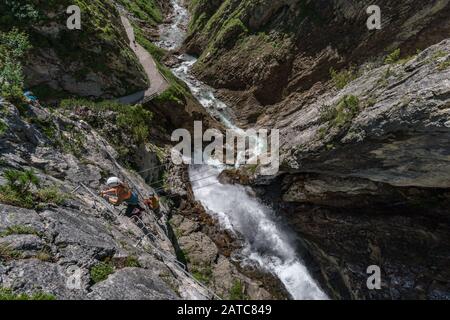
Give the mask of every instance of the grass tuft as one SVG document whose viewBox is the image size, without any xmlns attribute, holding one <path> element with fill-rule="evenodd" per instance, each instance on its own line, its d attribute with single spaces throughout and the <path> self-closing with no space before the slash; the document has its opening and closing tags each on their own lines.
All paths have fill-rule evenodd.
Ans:
<svg viewBox="0 0 450 320">
<path fill-rule="evenodd" d="M 34 292 L 34 293 L 30 295 L 23 293 L 14 293 L 11 289 L 7 288 L 1 288 L 0 286 L 0 301 L 4 301 L 25 300 L 56 300 L 56 297 L 54 295 L 40 291 Z"/>
<path fill-rule="evenodd" d="M 107 279 L 110 274 L 114 273 L 114 266 L 109 262 L 101 262 L 93 266 L 90 270 L 90 276 L 92 280 L 94 283 L 98 283 Z"/>
</svg>

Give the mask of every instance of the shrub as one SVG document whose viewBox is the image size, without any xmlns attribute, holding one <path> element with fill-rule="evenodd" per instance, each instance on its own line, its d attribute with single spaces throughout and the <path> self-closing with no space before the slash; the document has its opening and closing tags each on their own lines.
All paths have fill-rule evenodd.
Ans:
<svg viewBox="0 0 450 320">
<path fill-rule="evenodd" d="M 37 199 L 42 202 L 47 203 L 52 203 L 57 205 L 61 205 L 64 204 L 65 200 L 67 199 L 67 195 L 59 191 L 59 189 L 55 187 L 47 187 L 37 191 Z"/>
<path fill-rule="evenodd" d="M 60 192 L 56 187 L 46 187 L 33 192 L 31 188 L 40 184 L 39 180 L 32 170 L 21 171 L 15 170 L 6 170 L 3 175 L 7 181 L 6 185 L 0 187 L 0 202 L 29 209 L 35 207 L 37 202 L 50 203 L 58 205 L 62 205 L 67 198 L 65 194 Z"/>
<path fill-rule="evenodd" d="M 30 23 L 36 21 L 39 17 L 39 13 L 33 4 L 31 0 L 22 0 L 18 1 L 16 0 L 4 0 L 3 4 L 0 5 L 0 16 L 2 24 L 10 25 L 17 24 Z"/>
<path fill-rule="evenodd" d="M 27 208 L 32 208 L 34 202 L 33 195 L 30 190 L 33 185 L 36 186 L 39 184 L 39 180 L 32 170 L 21 171 L 15 170 L 7 170 L 4 172 L 4 176 L 7 181 L 6 185 L 0 187 L 0 202 L 16 206 Z"/>
<path fill-rule="evenodd" d="M 330 69 L 330 75 L 336 87 L 336 88 L 341 89 L 345 88 L 350 82 L 358 78 L 358 77 L 357 73 L 353 67 L 348 68 L 350 69 L 345 69 L 338 72 L 333 68 Z"/>
<path fill-rule="evenodd" d="M 19 171 L 17 170 L 7 170 L 4 172 L 4 176 L 7 181 L 7 186 L 16 191 L 20 193 L 26 193 L 30 191 L 31 186 L 35 185 L 35 186 L 39 184 L 39 180 L 32 170 Z"/>
<path fill-rule="evenodd" d="M 192 272 L 192 276 L 198 281 L 206 285 L 210 283 L 212 276 L 212 271 L 211 267 L 204 267 L 206 268 L 197 269 L 193 269 Z"/>
<path fill-rule="evenodd" d="M 401 53 L 401 49 L 396 49 L 385 58 L 385 64 L 392 64 L 397 63 L 400 59 Z"/>
<path fill-rule="evenodd" d="M 122 131 L 131 135 L 135 142 L 143 142 L 147 141 L 152 123 L 153 115 L 151 111 L 144 109 L 143 105 L 137 105 L 131 106 L 112 101 L 95 102 L 87 100 L 68 99 L 61 101 L 60 106 L 65 109 L 72 109 L 84 107 L 98 114 L 96 118 L 101 117 L 105 111 L 111 111 L 116 113 L 116 123 Z M 102 123 L 91 117 L 86 119 L 92 126 L 97 128 L 103 126 Z"/>
<path fill-rule="evenodd" d="M 139 262 L 137 257 L 132 256 L 128 256 L 125 262 L 125 266 L 128 267 L 133 267 L 140 268 L 141 266 Z"/>
<path fill-rule="evenodd" d="M 10 260 L 19 259 L 22 257 L 22 254 L 19 252 L 12 249 L 8 246 L 4 245 L 0 245 L 0 259 L 8 261 Z"/>
<path fill-rule="evenodd" d="M 233 286 L 230 288 L 229 295 L 229 300 L 246 300 L 249 298 L 245 295 L 244 291 L 244 287 L 241 281 L 240 280 L 236 280 L 233 282 Z"/>
<path fill-rule="evenodd" d="M 42 250 L 37 253 L 36 258 L 42 261 L 47 262 L 51 262 L 53 261 L 53 257 L 52 254 L 48 248 Z"/>
<path fill-rule="evenodd" d="M 24 81 L 21 61 L 26 53 L 31 47 L 28 38 L 26 34 L 15 29 L 7 33 L 0 32 L 0 93 L 4 98 L 13 102 L 20 101 L 23 97 L 23 83 Z"/>
<path fill-rule="evenodd" d="M 149 111 L 144 109 L 141 105 L 136 105 L 134 106 L 130 106 L 126 108 L 122 109 L 117 118 L 117 123 L 121 128 L 126 129 L 126 128 L 130 129 L 134 139 L 137 142 L 145 142 L 149 135 L 150 128 L 150 124 L 153 118 L 153 114 Z"/>
<path fill-rule="evenodd" d="M 321 121 L 330 121 L 333 127 L 340 127 L 346 124 L 352 120 L 358 113 L 360 111 L 359 100 L 356 96 L 350 95 L 346 95 L 338 102 L 336 106 L 332 107 L 325 107 L 320 111 L 322 112 L 321 117 Z"/>
<path fill-rule="evenodd" d="M 111 274 L 114 273 L 114 268 L 112 264 L 108 262 L 101 262 L 93 266 L 90 270 L 90 275 L 93 282 L 96 283 L 103 281 Z"/>
</svg>

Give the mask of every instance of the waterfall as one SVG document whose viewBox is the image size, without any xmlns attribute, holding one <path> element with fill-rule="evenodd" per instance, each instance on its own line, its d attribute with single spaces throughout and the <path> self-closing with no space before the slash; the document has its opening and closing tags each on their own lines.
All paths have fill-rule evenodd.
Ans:
<svg viewBox="0 0 450 320">
<path fill-rule="evenodd" d="M 224 168 L 211 161 L 204 165 L 191 166 L 189 172 L 196 199 L 201 202 L 209 214 L 218 219 L 222 228 L 227 229 L 241 236 L 245 244 L 241 254 L 241 264 L 256 265 L 260 268 L 273 273 L 280 279 L 294 299 L 327 299 L 327 297 L 315 282 L 300 259 L 298 258 L 293 241 L 286 230 L 278 223 L 273 210 L 251 195 L 250 188 L 237 185 L 223 185 L 218 181 L 218 177 Z M 227 105 L 215 97 L 214 90 L 194 77 L 189 71 L 196 61 L 194 57 L 185 54 L 179 57 L 182 63 L 174 68 L 173 73 L 187 84 L 195 96 L 208 112 L 223 122 L 225 126 L 235 130 L 239 130 L 230 119 Z M 181 45 L 185 35 L 185 30 L 189 17 L 187 10 L 181 4 L 181 0 L 171 0 L 174 10 L 173 23 L 161 26 L 161 40 L 158 44 L 167 49 L 174 49 Z"/>
</svg>

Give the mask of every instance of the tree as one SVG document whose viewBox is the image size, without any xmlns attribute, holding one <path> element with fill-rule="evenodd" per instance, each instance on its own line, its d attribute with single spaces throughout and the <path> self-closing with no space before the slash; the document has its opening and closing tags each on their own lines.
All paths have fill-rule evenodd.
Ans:
<svg viewBox="0 0 450 320">
<path fill-rule="evenodd" d="M 9 100 L 13 100 L 21 98 L 23 89 L 24 81 L 22 66 L 21 60 L 22 60 L 26 53 L 31 47 L 28 37 L 25 33 L 19 31 L 19 30 L 15 28 L 11 31 L 6 33 L 4 32 L 0 32 L 0 95 Z"/>
</svg>

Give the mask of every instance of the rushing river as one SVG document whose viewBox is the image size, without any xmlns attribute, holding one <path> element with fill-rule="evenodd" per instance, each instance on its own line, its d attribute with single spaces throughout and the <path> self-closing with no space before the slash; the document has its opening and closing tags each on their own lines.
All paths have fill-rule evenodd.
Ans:
<svg viewBox="0 0 450 320">
<path fill-rule="evenodd" d="M 224 168 L 211 161 L 209 164 L 200 166 L 190 166 L 190 177 L 196 199 L 200 201 L 210 214 L 217 218 L 222 228 L 227 229 L 240 235 L 245 242 L 245 246 L 240 255 L 240 260 L 242 264 L 254 265 L 273 273 L 281 280 L 294 299 L 323 299 L 327 298 L 312 278 L 304 265 L 297 256 L 294 243 L 289 234 L 277 220 L 273 210 L 262 203 L 252 195 L 249 188 L 237 185 L 223 185 L 218 181 L 218 177 Z M 171 71 L 186 83 L 202 105 L 214 116 L 222 121 L 226 127 L 239 130 L 231 121 L 228 113 L 226 104 L 215 97 L 214 90 L 194 77 L 190 72 L 191 68 L 197 60 L 193 57 L 186 54 L 179 57 L 182 62 Z M 189 15 L 181 0 L 171 0 L 174 10 L 173 23 L 162 25 L 160 30 L 161 40 L 158 44 L 164 48 L 172 50 L 181 46 L 185 36 Z"/>
</svg>

